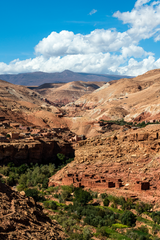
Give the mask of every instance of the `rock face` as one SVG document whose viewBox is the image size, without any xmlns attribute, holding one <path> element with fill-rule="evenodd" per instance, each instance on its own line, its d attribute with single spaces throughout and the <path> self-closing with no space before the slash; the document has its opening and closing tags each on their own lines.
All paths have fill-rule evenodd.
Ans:
<svg viewBox="0 0 160 240">
<path fill-rule="evenodd" d="M 42 140 L 27 141 L 27 140 L 17 142 L 9 143 L 0 143 L 0 165 L 6 164 L 10 162 L 12 162 L 17 165 L 20 165 L 24 163 L 40 163 L 49 161 L 54 163 L 55 158 L 57 153 L 62 153 L 67 156 L 67 155 L 71 155 L 74 156 L 74 151 L 72 148 L 70 143 L 66 143 L 62 141 L 60 142 L 55 140 L 51 140 L 44 139 Z"/>
<path fill-rule="evenodd" d="M 118 192 L 123 194 L 123 190 L 130 194 L 139 194 L 142 198 L 143 194 L 139 192 L 142 192 L 151 196 L 151 195 L 160 196 L 159 188 L 160 170 L 160 125 L 152 125 L 142 129 L 127 129 L 124 126 L 124 131 L 120 131 L 119 134 L 108 137 L 98 137 L 79 142 L 75 145 L 75 160 L 51 177 L 49 182 L 49 186 L 56 185 L 68 185 L 72 184 L 76 186 L 83 186 L 89 188 L 98 190 L 100 189 L 107 190 L 111 189 L 111 191 L 118 188 Z"/>
<path fill-rule="evenodd" d="M 37 240 L 42 240 L 46 239 L 51 240 L 56 240 L 66 239 L 66 235 L 63 232 L 61 228 L 56 221 L 51 221 L 50 218 L 45 215 L 41 206 L 35 202 L 32 198 L 28 198 L 24 196 L 17 192 L 11 190 L 11 188 L 0 182 L 0 239 L 3 240 L 7 239 L 18 240 L 32 239 Z"/>
</svg>

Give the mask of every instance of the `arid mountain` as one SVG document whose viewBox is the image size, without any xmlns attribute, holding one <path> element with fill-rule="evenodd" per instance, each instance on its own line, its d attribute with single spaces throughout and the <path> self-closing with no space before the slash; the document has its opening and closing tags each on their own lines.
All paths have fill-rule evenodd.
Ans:
<svg viewBox="0 0 160 240">
<path fill-rule="evenodd" d="M 75 81 L 67 83 L 47 84 L 40 85 L 39 87 L 35 88 L 35 90 L 46 98 L 50 101 L 56 104 L 66 105 L 67 103 L 76 101 L 78 99 L 85 94 L 89 94 L 93 92 L 95 90 L 104 85 L 107 82 L 92 82 L 76 81 Z"/>
<path fill-rule="evenodd" d="M 160 71 L 158 68 L 157 70 L 153 70 L 135 78 L 130 79 L 124 78 L 117 81 L 111 81 L 105 84 L 102 82 L 88 82 L 76 81 L 63 84 L 57 84 L 44 85 L 39 87 L 39 94 L 34 90 L 28 89 L 28 88 L 1 81 L 0 92 L 0 114 L 18 122 L 25 122 L 30 125 L 31 124 L 42 127 L 68 127 L 73 132 L 80 135 L 83 134 L 87 137 L 99 135 L 99 128 L 95 126 L 95 122 L 101 119 L 105 120 L 114 119 L 120 119 L 124 118 L 127 121 L 160 120 L 160 108 L 159 104 L 160 92 Z M 57 107 L 51 102 L 62 101 L 73 101 L 62 108 Z M 44 99 L 42 94 L 48 97 Z M 79 96 L 80 98 L 76 100 Z"/>
<path fill-rule="evenodd" d="M 0 80 L 0 116 L 2 116 L 12 121 L 27 125 L 33 125 L 43 127 L 60 127 L 65 124 L 63 120 L 58 118 L 57 115 L 61 113 L 61 111 L 56 107 L 47 103 L 42 96 L 38 93 L 34 91 L 22 86 L 16 85 Z"/>
<path fill-rule="evenodd" d="M 45 239 L 52 240 L 59 240 L 66 239 L 66 235 L 56 221 L 51 221 L 49 217 L 46 216 L 43 212 L 43 208 L 33 200 L 33 198 L 28 197 L 28 198 L 21 194 L 10 189 L 11 188 L 4 184 L 0 182 L 0 239 L 3 240 L 8 239 L 17 240 L 23 240 L 36 239 L 41 240 Z"/>
<path fill-rule="evenodd" d="M 37 72 L 31 73 L 11 74 L 0 75 L 0 79 L 7 81 L 11 83 L 20 85 L 29 86 L 38 86 L 45 83 L 54 83 L 58 82 L 58 83 L 62 82 L 64 83 L 74 81 L 103 81 L 107 82 L 112 80 L 116 80 L 126 76 L 115 75 L 101 74 L 82 73 L 78 73 L 67 70 L 66 70 L 62 72 L 51 73 Z"/>
<path fill-rule="evenodd" d="M 64 107 L 66 111 L 69 115 L 68 121 L 73 130 L 77 131 L 79 135 L 80 134 L 90 132 L 91 128 L 91 125 L 86 127 L 86 123 L 102 119 L 105 120 L 114 120 L 123 118 L 127 121 L 159 120 L 160 120 L 160 107 L 159 103 L 160 97 L 160 71 L 159 69 L 153 70 L 135 78 L 129 79 L 121 79 L 113 83 L 114 84 L 107 83 L 100 88 L 89 94 L 84 95 L 76 101 L 74 103 L 70 103 Z M 77 117 L 77 121 L 72 121 L 72 117 Z"/>
</svg>

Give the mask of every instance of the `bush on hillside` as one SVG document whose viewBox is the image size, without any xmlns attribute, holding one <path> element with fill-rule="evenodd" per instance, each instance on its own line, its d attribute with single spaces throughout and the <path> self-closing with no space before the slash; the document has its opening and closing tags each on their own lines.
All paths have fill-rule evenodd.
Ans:
<svg viewBox="0 0 160 240">
<path fill-rule="evenodd" d="M 109 206 L 110 201 L 109 200 L 108 198 L 105 198 L 103 202 L 104 207 L 105 206 Z"/>
<path fill-rule="evenodd" d="M 91 199 L 92 201 L 92 196 L 89 192 L 85 191 L 80 188 L 77 188 L 74 193 L 74 200 L 81 204 L 82 205 L 86 205 Z"/>
<path fill-rule="evenodd" d="M 126 211 L 122 214 L 121 219 L 122 224 L 132 227 L 134 227 L 136 222 L 136 215 L 135 215 L 130 211 Z"/>
<path fill-rule="evenodd" d="M 28 197 L 32 197 L 35 201 L 39 201 L 40 200 L 39 193 L 37 189 L 28 189 L 25 191 L 25 195 Z"/>
</svg>

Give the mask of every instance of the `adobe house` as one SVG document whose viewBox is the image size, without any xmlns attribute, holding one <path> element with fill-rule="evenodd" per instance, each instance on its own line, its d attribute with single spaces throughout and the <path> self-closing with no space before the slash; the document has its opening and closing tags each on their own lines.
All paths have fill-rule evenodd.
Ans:
<svg viewBox="0 0 160 240">
<path fill-rule="evenodd" d="M 140 181 L 136 181 L 135 188 L 136 191 L 147 190 L 151 189 L 150 188 L 150 183 L 148 182 Z"/>
<path fill-rule="evenodd" d="M 19 133 L 13 132 L 9 132 L 11 133 L 7 133 L 9 134 L 11 139 L 19 139 Z"/>
<path fill-rule="evenodd" d="M 83 135 L 78 135 L 80 136 L 76 135 L 72 138 L 72 141 L 76 141 L 77 142 L 78 141 L 85 140 L 85 136 Z"/>
<path fill-rule="evenodd" d="M 121 179 L 109 178 L 102 176 L 97 176 L 94 174 L 84 174 L 81 176 L 77 175 L 79 174 L 74 174 L 70 173 L 72 174 L 66 174 L 62 180 L 62 184 L 65 185 L 70 185 L 72 184 L 77 187 L 90 187 L 103 189 L 107 188 L 111 188 L 115 187 L 118 188 L 122 187 L 122 183 Z"/>
</svg>

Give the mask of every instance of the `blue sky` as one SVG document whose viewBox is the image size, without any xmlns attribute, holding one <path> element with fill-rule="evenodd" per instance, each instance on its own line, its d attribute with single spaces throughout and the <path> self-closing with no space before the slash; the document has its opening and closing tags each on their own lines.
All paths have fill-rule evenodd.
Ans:
<svg viewBox="0 0 160 240">
<path fill-rule="evenodd" d="M 98 0 L 86 1 L 61 0 L 57 1 L 51 0 L 42 1 L 32 0 L 25 1 L 15 0 L 0 1 L 1 18 L 0 33 L 0 74 L 13 73 L 42 71 L 47 72 L 60 72 L 67 69 L 77 72 L 86 72 L 115 74 L 138 75 L 155 68 L 160 68 L 160 2 L 148 0 L 132 0 L 128 1 L 120 0 Z"/>
</svg>

